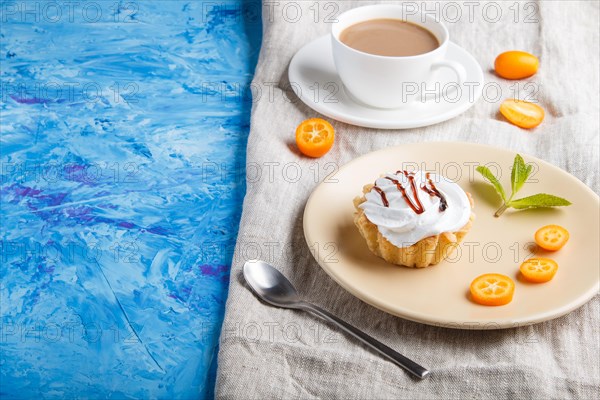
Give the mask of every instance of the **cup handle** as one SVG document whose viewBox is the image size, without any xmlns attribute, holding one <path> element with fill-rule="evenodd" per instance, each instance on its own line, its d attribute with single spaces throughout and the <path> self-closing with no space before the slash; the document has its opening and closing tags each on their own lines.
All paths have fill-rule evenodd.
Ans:
<svg viewBox="0 0 600 400">
<path fill-rule="evenodd" d="M 432 66 L 432 70 L 440 68 L 448 68 L 453 69 L 457 76 L 457 80 L 459 84 L 463 84 L 466 80 L 466 71 L 463 65 L 455 61 L 443 60 L 444 61 L 435 62 Z"/>
<path fill-rule="evenodd" d="M 456 74 L 457 78 L 457 82 L 460 86 L 466 81 L 467 77 L 466 70 L 463 65 L 454 61 L 444 60 L 433 63 L 431 70 L 432 72 L 437 69 L 442 68 L 449 68 L 453 70 Z M 442 95 L 441 91 L 432 96 L 434 99 L 438 99 Z M 422 102 L 427 102 L 428 100 L 426 95 L 422 94 L 421 99 Z"/>
</svg>

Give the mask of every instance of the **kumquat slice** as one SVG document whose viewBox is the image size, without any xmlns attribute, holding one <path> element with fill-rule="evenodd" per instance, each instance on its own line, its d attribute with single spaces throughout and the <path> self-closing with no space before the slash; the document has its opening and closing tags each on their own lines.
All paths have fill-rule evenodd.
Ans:
<svg viewBox="0 0 600 400">
<path fill-rule="evenodd" d="M 547 225 L 537 230 L 534 237 L 535 241 L 537 245 L 546 250 L 551 251 L 555 251 L 559 250 L 566 244 L 569 239 L 569 232 L 564 228 L 558 225 Z"/>
<path fill-rule="evenodd" d="M 500 105 L 500 113 L 512 124 L 525 129 L 530 129 L 540 125 L 546 115 L 543 108 L 533 103 L 521 100 L 511 99 L 507 99 Z"/>
<path fill-rule="evenodd" d="M 547 258 L 530 258 L 522 263 L 520 267 L 520 271 L 522 275 L 527 281 L 535 283 L 542 283 L 550 281 L 555 275 L 558 269 L 558 264 L 554 260 Z"/>
<path fill-rule="evenodd" d="M 489 273 L 480 276 L 474 279 L 470 286 L 470 291 L 473 301 L 479 304 L 489 306 L 496 306 L 505 305 L 511 302 L 514 294 L 515 285 L 512 279 L 504 275 L 493 273 Z"/>
<path fill-rule="evenodd" d="M 313 118 L 304 121 L 296 128 L 296 142 L 299 149 L 304 155 L 315 158 L 321 157 L 329 151 L 333 145 L 335 136 L 335 132 L 333 126 L 326 120 L 319 118 Z"/>
</svg>

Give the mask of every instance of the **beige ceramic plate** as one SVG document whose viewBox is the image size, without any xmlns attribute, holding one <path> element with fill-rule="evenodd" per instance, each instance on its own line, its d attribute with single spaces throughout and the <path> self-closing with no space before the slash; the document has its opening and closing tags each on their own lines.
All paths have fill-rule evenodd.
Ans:
<svg viewBox="0 0 600 400">
<path fill-rule="evenodd" d="M 518 198 L 541 192 L 551 193 L 569 199 L 574 205 L 565 208 L 509 211 L 499 218 L 492 217 L 501 202 L 491 186 L 484 182 L 474 168 L 480 164 L 487 164 L 492 171 L 500 171 L 502 184 L 510 193 L 510 172 L 515 152 L 507 150 L 467 143 L 421 143 L 386 149 L 365 155 L 347 164 L 317 187 L 308 201 L 304 215 L 304 232 L 311 251 L 324 270 L 345 289 L 362 300 L 391 314 L 422 323 L 465 329 L 487 329 L 506 328 L 535 323 L 561 316 L 584 304 L 598 292 L 600 256 L 599 200 L 597 195 L 580 181 L 564 171 L 541 160 L 525 155 L 525 161 L 534 165 L 532 176 L 519 193 Z M 439 172 L 455 181 L 474 196 L 476 219 L 472 229 L 452 259 L 424 269 L 412 269 L 389 264 L 371 253 L 353 223 L 353 198 L 361 193 L 362 186 L 375 180 L 381 173 L 416 167 Z M 479 275 L 493 272 L 508 275 L 516 282 L 514 300 L 506 306 L 488 307 L 475 304 L 469 299 L 468 290 L 470 282 Z M 544 284 L 531 284 L 522 280 L 518 273 L 520 263 L 534 254 L 554 258 L 560 265 L 554 280 Z M 537 248 L 533 242 L 533 235 L 538 228 L 548 224 L 558 224 L 567 228 L 572 236 L 566 246 L 557 253 L 547 253 Z"/>
</svg>

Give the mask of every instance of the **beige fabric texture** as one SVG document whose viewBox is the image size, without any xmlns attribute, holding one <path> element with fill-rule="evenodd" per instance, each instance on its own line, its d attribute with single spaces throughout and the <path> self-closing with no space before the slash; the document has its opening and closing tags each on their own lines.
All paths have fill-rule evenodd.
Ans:
<svg viewBox="0 0 600 400">
<path fill-rule="evenodd" d="M 302 215 L 308 196 L 329 171 L 367 152 L 408 143 L 438 141 L 461 141 L 488 144 L 536 156 L 567 170 L 598 193 L 600 186 L 599 161 L 599 3 L 563 1 L 470 3 L 426 3 L 447 25 L 453 41 L 473 54 L 484 70 L 486 83 L 494 82 L 503 91 L 497 100 L 493 89 L 465 113 L 449 121 L 425 128 L 387 131 L 362 128 L 332 121 L 337 133 L 335 146 L 327 155 L 316 161 L 299 156 L 294 144 L 294 130 L 301 120 L 320 116 L 300 102 L 290 91 L 286 72 L 292 56 L 306 43 L 330 32 L 327 16 L 371 2 L 295 1 L 280 1 L 263 5 L 264 40 L 253 84 L 254 99 L 247 153 L 247 189 L 236 250 L 232 265 L 230 290 L 222 332 L 218 362 L 216 397 L 222 399 L 453 399 L 484 398 L 591 399 L 600 394 L 600 296 L 566 316 L 540 324 L 495 331 L 456 330 L 419 324 L 391 316 L 358 300 L 332 281 L 312 258 L 303 236 Z M 400 352 L 420 362 L 433 371 L 431 377 L 420 382 L 329 325 L 304 313 L 271 307 L 258 301 L 246 287 L 240 274 L 244 261 L 258 257 L 277 266 L 296 286 L 306 300 L 320 305 Z M 522 98 L 531 91 L 546 111 L 545 122 L 534 131 L 525 131 L 506 122 L 498 113 L 501 100 L 516 95 Z M 507 81 L 496 77 L 492 70 L 495 57 L 505 50 L 523 49 L 539 56 L 542 64 L 536 76 L 522 81 Z M 456 5 L 463 15 L 456 19 Z M 500 19 L 496 21 L 498 7 L 502 10 Z"/>
</svg>

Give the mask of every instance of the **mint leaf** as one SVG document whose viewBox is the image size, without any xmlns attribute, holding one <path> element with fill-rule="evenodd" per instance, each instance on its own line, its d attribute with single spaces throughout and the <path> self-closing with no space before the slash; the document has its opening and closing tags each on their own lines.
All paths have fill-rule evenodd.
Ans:
<svg viewBox="0 0 600 400">
<path fill-rule="evenodd" d="M 532 169 L 532 165 L 526 165 L 522 157 L 518 153 L 515 157 L 511 174 L 511 179 L 512 193 L 511 198 L 518 192 L 526 181 L 530 174 Z"/>
<path fill-rule="evenodd" d="M 485 166 L 478 166 L 476 169 L 484 178 L 492 184 L 497 192 L 501 197 L 503 201 L 502 205 L 494 214 L 495 217 L 499 217 L 509 208 L 522 209 L 544 207 L 551 207 L 568 206 L 572 203 L 563 198 L 548 194 L 542 193 L 519 199 L 513 200 L 513 198 L 526 182 L 532 171 L 532 165 L 527 165 L 521 156 L 517 154 L 514 159 L 513 166 L 511 173 L 511 184 L 512 192 L 510 198 L 506 199 L 506 194 L 501 184 L 496 176 Z"/>
<path fill-rule="evenodd" d="M 504 190 L 500 182 L 488 168 L 484 166 L 478 166 L 476 169 L 477 173 L 478 172 L 487 180 L 492 184 L 497 192 L 501 197 L 504 202 L 506 201 L 506 198 Z"/>
<path fill-rule="evenodd" d="M 568 206 L 572 204 L 571 202 L 563 198 L 556 196 L 548 194 L 542 193 L 523 198 L 510 201 L 507 206 L 518 209 L 534 208 L 543 207 L 549 207 Z"/>
</svg>

